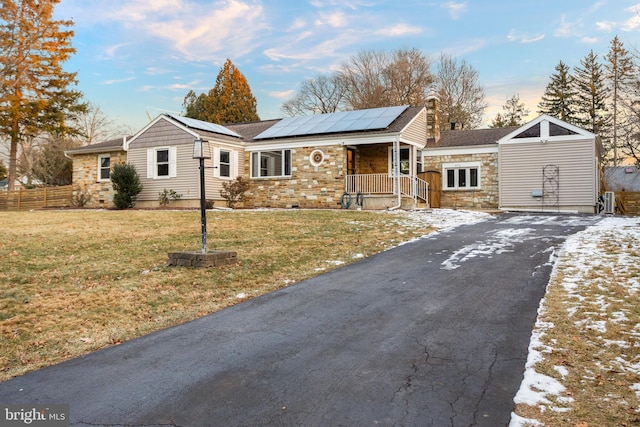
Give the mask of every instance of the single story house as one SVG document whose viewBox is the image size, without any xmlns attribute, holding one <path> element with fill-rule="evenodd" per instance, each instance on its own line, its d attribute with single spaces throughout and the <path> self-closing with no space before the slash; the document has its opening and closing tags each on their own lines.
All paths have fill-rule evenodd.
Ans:
<svg viewBox="0 0 640 427">
<path fill-rule="evenodd" d="M 74 186 L 80 191 L 97 191 L 96 185 L 107 179 L 107 168 L 102 176 L 98 172 L 100 167 L 105 167 L 105 157 L 113 158 L 126 152 L 126 161 L 135 166 L 140 176 L 143 189 L 137 199 L 137 207 L 158 206 L 159 192 L 171 189 L 182 196 L 176 205 L 196 207 L 200 203 L 199 160 L 192 157 L 194 140 L 199 139 L 208 143 L 211 158 L 205 160 L 205 198 L 215 205 L 224 206 L 225 202 L 220 193 L 223 184 L 241 175 L 249 180 L 251 188 L 247 193 L 244 205 L 248 207 L 307 208 L 341 208 L 345 191 L 354 197 L 361 193 L 367 208 L 414 207 L 420 204 L 426 206 L 426 185 L 417 178 L 419 155 L 427 140 L 427 109 L 422 107 L 399 106 L 247 123 L 234 124 L 223 126 L 169 114 L 161 114 L 121 145 L 97 144 L 68 151 L 67 155 L 74 159 Z M 95 201 L 86 206 L 96 206 Z"/>
<path fill-rule="evenodd" d="M 205 160 L 206 176 L 205 181 L 206 199 L 213 205 L 224 206 L 225 202 L 220 195 L 222 184 L 241 176 L 249 180 L 250 188 L 246 194 L 245 207 L 304 208 L 336 208 L 359 205 L 366 209 L 438 207 L 516 210 L 540 210 L 594 212 L 599 191 L 598 152 L 599 138 L 595 135 L 545 114 L 520 127 L 470 130 L 438 131 L 436 112 L 436 98 L 431 98 L 425 107 L 399 106 L 234 124 L 223 126 L 163 113 L 130 138 L 113 145 L 105 143 L 68 151 L 74 160 L 74 185 L 81 191 L 93 191 L 95 185 L 106 181 L 107 171 L 105 157 L 107 152 L 111 162 L 126 161 L 136 166 L 144 186 L 136 206 L 145 207 L 158 206 L 159 193 L 166 189 L 182 195 L 176 205 L 196 207 L 200 201 L 198 160 L 192 157 L 194 139 L 201 139 L 209 144 L 211 158 Z"/>
</svg>

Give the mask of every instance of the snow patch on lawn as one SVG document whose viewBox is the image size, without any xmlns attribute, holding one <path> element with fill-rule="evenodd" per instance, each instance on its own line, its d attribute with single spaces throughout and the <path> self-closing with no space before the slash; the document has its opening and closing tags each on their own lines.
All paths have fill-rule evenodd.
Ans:
<svg viewBox="0 0 640 427">
<path fill-rule="evenodd" d="M 573 302 L 567 313 L 568 320 L 583 308 L 584 303 L 589 303 L 590 311 L 582 314 L 588 316 L 585 320 L 574 321 L 576 327 L 606 333 L 608 323 L 620 324 L 628 320 L 624 311 L 618 311 L 608 316 L 607 309 L 614 300 L 605 296 L 588 299 L 588 293 L 580 294 L 584 290 L 596 287 L 605 292 L 607 283 L 601 283 L 601 279 L 587 273 L 595 268 L 609 268 L 619 272 L 633 271 L 637 264 L 637 258 L 625 253 L 603 253 L 599 245 L 603 240 L 620 241 L 627 239 L 632 242 L 640 242 L 640 218 L 608 217 L 595 224 L 598 217 L 529 217 L 525 222 L 522 217 L 514 217 L 505 222 L 515 224 L 520 223 L 553 222 L 566 225 L 587 225 L 586 229 L 567 238 L 555 263 L 551 277 L 552 281 L 561 267 L 563 277 L 561 285 L 566 294 L 566 300 Z M 557 411 L 565 411 L 569 409 L 552 407 L 549 397 L 553 396 L 555 402 L 570 405 L 572 398 L 562 395 L 565 389 L 561 382 L 570 372 L 566 367 L 553 367 L 560 376 L 560 380 L 551 378 L 536 371 L 536 365 L 544 360 L 544 354 L 555 350 L 541 342 L 541 337 L 555 325 L 540 320 L 545 311 L 545 300 L 543 297 L 538 312 L 538 317 L 531 337 L 524 378 L 514 400 L 515 404 L 525 404 Z M 613 366 L 599 366 L 598 369 L 606 370 L 611 369 L 634 373 L 640 377 L 640 359 L 627 360 L 627 356 L 622 351 L 620 356 L 615 359 Z M 621 348 L 638 345 L 640 324 L 627 330 L 626 341 L 601 339 L 601 346 L 617 346 Z M 625 287 L 628 294 L 633 295 L 640 291 L 640 280 L 636 277 L 627 277 L 616 284 Z M 510 427 L 543 426 L 538 420 L 526 419 L 512 412 Z M 640 382 L 628 386 L 640 397 Z"/>
</svg>

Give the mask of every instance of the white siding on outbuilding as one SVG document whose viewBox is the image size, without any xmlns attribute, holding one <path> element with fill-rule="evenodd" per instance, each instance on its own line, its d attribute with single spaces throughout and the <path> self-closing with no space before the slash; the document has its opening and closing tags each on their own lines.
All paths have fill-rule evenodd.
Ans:
<svg viewBox="0 0 640 427">
<path fill-rule="evenodd" d="M 588 132 L 547 116 L 541 116 L 543 120 L 552 121 L 558 125 L 571 129 L 576 134 L 555 136 L 543 135 L 539 137 L 514 138 L 528 127 L 526 125 L 499 141 L 499 168 L 500 208 L 507 210 L 541 210 L 578 211 L 593 214 L 599 191 L 599 179 L 596 142 L 596 136 Z M 558 166 L 557 180 L 543 182 L 543 168 L 548 165 Z M 544 189 L 548 190 L 545 194 L 546 199 L 533 196 Z M 553 191 L 557 183 L 557 197 L 553 194 L 547 196 L 549 190 Z M 548 126 L 542 125 L 543 132 L 548 131 Z"/>
</svg>

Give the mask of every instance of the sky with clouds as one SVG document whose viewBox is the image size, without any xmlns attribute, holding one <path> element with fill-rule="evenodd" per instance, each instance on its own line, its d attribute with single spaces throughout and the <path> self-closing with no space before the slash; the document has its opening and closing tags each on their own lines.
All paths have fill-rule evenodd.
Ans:
<svg viewBox="0 0 640 427">
<path fill-rule="evenodd" d="M 137 131 L 152 118 L 163 112 L 181 113 L 183 98 L 190 89 L 200 94 L 211 88 L 224 61 L 229 57 L 246 77 L 257 100 L 259 114 L 262 120 L 283 117 L 280 106 L 294 94 L 303 80 L 331 71 L 359 51 L 404 48 L 418 48 L 433 61 L 433 72 L 441 52 L 465 60 L 477 70 L 489 105 L 486 111 L 487 125 L 508 98 L 517 93 L 534 117 L 542 93 L 560 59 L 573 68 L 592 50 L 603 59 L 612 40 L 617 34 L 628 50 L 640 49 L 640 2 L 636 0 L 468 0 L 464 1 L 410 0 L 123 0 L 61 0 L 55 10 L 56 19 L 73 19 L 75 35 L 73 42 L 77 52 L 66 65 L 67 71 L 78 71 L 79 88 L 87 100 L 97 105 L 116 123 Z"/>
</svg>

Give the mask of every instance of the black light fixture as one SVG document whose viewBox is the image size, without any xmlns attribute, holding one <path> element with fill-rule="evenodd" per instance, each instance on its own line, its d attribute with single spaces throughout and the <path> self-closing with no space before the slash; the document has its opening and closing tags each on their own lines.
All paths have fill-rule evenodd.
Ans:
<svg viewBox="0 0 640 427">
<path fill-rule="evenodd" d="M 205 175 L 204 172 L 205 171 L 204 160 L 211 158 L 209 142 L 198 138 L 194 139 L 193 156 L 194 159 L 199 159 L 200 181 L 200 199 L 201 221 L 202 247 L 202 253 L 207 254 L 207 246 L 206 213 Z"/>
</svg>

